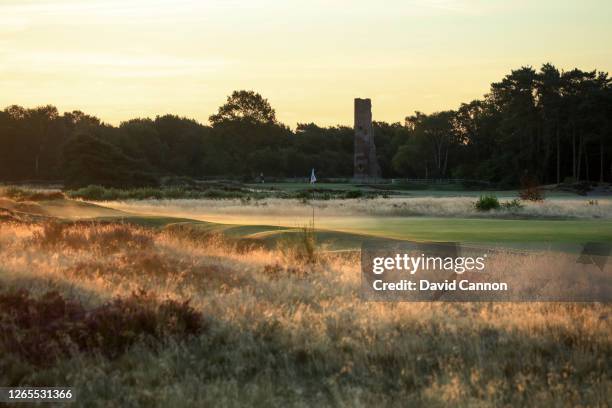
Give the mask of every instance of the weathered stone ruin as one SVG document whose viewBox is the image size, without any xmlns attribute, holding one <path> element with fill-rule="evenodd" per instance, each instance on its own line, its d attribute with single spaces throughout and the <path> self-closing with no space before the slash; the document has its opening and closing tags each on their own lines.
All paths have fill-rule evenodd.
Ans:
<svg viewBox="0 0 612 408">
<path fill-rule="evenodd" d="M 380 170 L 376 156 L 376 150 L 373 137 L 373 132 L 371 106 L 371 100 L 356 98 L 354 106 L 354 128 L 355 132 L 354 147 L 354 178 L 363 181 L 380 178 Z"/>
</svg>

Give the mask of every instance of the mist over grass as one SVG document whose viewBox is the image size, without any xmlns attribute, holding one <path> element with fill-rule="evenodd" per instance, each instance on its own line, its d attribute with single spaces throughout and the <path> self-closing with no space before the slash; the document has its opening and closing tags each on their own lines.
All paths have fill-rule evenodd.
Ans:
<svg viewBox="0 0 612 408">
<path fill-rule="evenodd" d="M 489 218 L 524 218 L 545 219 L 549 218 L 612 219 L 612 199 L 599 199 L 595 200 L 554 198 L 539 202 L 521 201 L 521 208 L 503 206 L 497 210 L 485 211 L 478 211 L 474 206 L 476 199 L 472 197 L 406 197 L 396 198 L 385 198 L 358 199 L 346 200 L 312 200 L 278 199 L 270 198 L 258 200 L 192 200 L 188 199 L 132 200 L 104 202 L 103 205 L 120 210 L 165 215 L 177 214 L 182 217 L 208 215 L 245 216 L 279 216 L 284 217 L 304 215 L 310 209 L 314 208 L 318 217 L 366 216 L 395 217 L 407 217 L 414 216 L 468 218 L 472 217 Z M 503 204 L 512 200 L 501 200 Z"/>
</svg>

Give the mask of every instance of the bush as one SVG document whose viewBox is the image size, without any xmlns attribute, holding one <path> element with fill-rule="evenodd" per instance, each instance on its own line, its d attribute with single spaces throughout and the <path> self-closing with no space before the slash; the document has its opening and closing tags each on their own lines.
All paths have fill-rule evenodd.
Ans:
<svg viewBox="0 0 612 408">
<path fill-rule="evenodd" d="M 151 248 L 153 244 L 153 235 L 147 230 L 123 224 L 87 222 L 80 223 L 60 222 L 53 220 L 43 223 L 42 229 L 33 233 L 32 242 L 46 248 L 53 248 L 62 247 L 77 250 L 93 251 L 104 254 L 116 253 L 122 250 L 141 250 Z"/>
<path fill-rule="evenodd" d="M 492 195 L 484 195 L 479 198 L 479 200 L 474 203 L 474 207 L 479 211 L 488 211 L 494 209 L 500 209 L 500 204 L 496 196 Z"/>
<path fill-rule="evenodd" d="M 297 192 L 296 191 L 295 196 L 296 198 L 301 199 L 307 200 L 315 198 L 314 197 L 314 191 L 312 190 L 301 190 Z"/>
<path fill-rule="evenodd" d="M 105 200 L 105 196 L 107 191 L 104 187 L 97 185 L 89 185 L 89 186 L 81 188 L 77 190 L 69 191 L 67 193 L 69 197 L 74 198 L 86 199 L 90 200 L 99 201 Z"/>
<path fill-rule="evenodd" d="M 299 199 L 305 201 L 313 199 L 322 200 L 353 198 L 372 198 L 385 195 L 385 193 L 375 192 L 364 192 L 360 190 L 336 190 L 320 188 L 314 188 L 292 191 L 280 191 L 272 189 L 265 191 L 253 191 L 239 184 L 216 182 L 212 183 L 200 183 L 192 187 L 180 186 L 171 186 L 159 188 L 155 187 L 145 187 L 124 189 L 97 185 L 92 185 L 74 190 L 65 191 L 68 197 L 95 201 L 158 199 L 177 199 L 181 198 L 198 199 L 258 199 L 270 197 L 288 199 Z"/>
<path fill-rule="evenodd" d="M 518 199 L 513 199 L 513 200 L 505 202 L 501 204 L 502 208 L 509 210 L 518 210 L 523 208 L 524 207 L 520 202 Z"/>
<path fill-rule="evenodd" d="M 347 191 L 345 195 L 345 198 L 350 199 L 360 198 L 363 197 L 363 192 L 360 190 L 350 190 L 352 191 Z"/>
<path fill-rule="evenodd" d="M 522 189 L 519 193 L 519 195 L 520 199 L 528 201 L 543 201 L 544 199 L 544 194 L 541 188 L 537 187 L 530 187 L 532 188 L 528 188 Z"/>
<path fill-rule="evenodd" d="M 0 190 L 1 195 L 12 199 L 16 201 L 44 201 L 64 199 L 65 198 L 64 194 L 58 191 L 33 191 L 12 186 L 7 188 Z"/>
<path fill-rule="evenodd" d="M 538 182 L 537 178 L 527 175 L 526 175 L 521 178 L 521 188 L 519 192 L 519 196 L 522 200 L 535 201 L 544 201 L 544 193 Z"/>
<path fill-rule="evenodd" d="M 33 298 L 27 290 L 13 290 L 0 293 L 0 351 L 4 354 L 14 354 L 34 365 L 48 365 L 60 358 L 73 356 L 75 351 L 98 353 L 111 357 L 118 357 L 137 341 L 160 340 L 169 337 L 184 337 L 200 333 L 205 328 L 201 315 L 186 302 L 179 302 L 172 300 L 157 302 L 153 297 L 142 291 L 125 298 L 118 298 L 92 310 L 86 310 L 81 303 L 67 299 L 57 292 L 48 292 L 39 298 Z"/>
<path fill-rule="evenodd" d="M 277 248 L 284 256 L 287 264 L 294 265 L 309 265 L 316 264 L 319 258 L 317 247 L 317 238 L 313 220 L 294 233 L 287 234 L 283 239 L 278 241 Z"/>
<path fill-rule="evenodd" d="M 211 184 L 204 187 L 193 188 L 180 186 L 161 188 L 151 187 L 144 187 L 127 189 L 123 189 L 93 185 L 65 192 L 69 197 L 87 200 L 100 201 L 126 200 L 131 199 L 135 200 L 152 199 L 173 199 L 186 198 L 197 199 L 202 198 L 219 199 L 242 198 L 251 195 L 256 196 L 256 194 L 238 189 L 226 188 L 220 188 L 216 185 Z"/>
<path fill-rule="evenodd" d="M 317 259 L 317 249 L 316 234 L 314 226 L 314 220 L 308 225 L 304 226 L 301 231 L 300 238 L 301 244 L 300 259 L 306 263 L 315 263 Z"/>
</svg>

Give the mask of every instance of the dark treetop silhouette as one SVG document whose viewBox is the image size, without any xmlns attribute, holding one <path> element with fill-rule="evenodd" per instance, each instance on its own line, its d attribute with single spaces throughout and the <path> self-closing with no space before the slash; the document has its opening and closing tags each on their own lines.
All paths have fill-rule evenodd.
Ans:
<svg viewBox="0 0 612 408">
<path fill-rule="evenodd" d="M 278 121 L 269 102 L 254 91 L 235 91 L 210 119 L 210 127 L 190 119 L 171 115 L 134 119 L 113 127 L 79 111 L 60 113 L 53 105 L 28 109 L 18 106 L 10 106 L 0 112 L 0 181 L 64 180 L 69 187 L 90 184 L 126 186 L 155 184 L 159 177 L 166 175 L 197 177 L 219 175 L 239 177 L 253 177 L 263 172 L 267 176 L 307 177 L 311 168 L 316 167 L 318 178 L 353 176 L 354 131 L 346 126 L 320 127 L 312 123 L 298 124 L 295 132 Z M 550 64 L 544 64 L 539 71 L 526 67 L 515 70 L 491 86 L 490 92 L 481 99 L 462 104 L 458 109 L 428 114 L 418 112 L 405 118 L 404 124 L 376 122 L 371 125 L 381 177 L 454 178 L 478 179 L 515 186 L 526 172 L 544 183 L 572 180 L 611 181 L 612 168 L 612 86 L 607 73 L 575 69 L 562 72 Z"/>
</svg>

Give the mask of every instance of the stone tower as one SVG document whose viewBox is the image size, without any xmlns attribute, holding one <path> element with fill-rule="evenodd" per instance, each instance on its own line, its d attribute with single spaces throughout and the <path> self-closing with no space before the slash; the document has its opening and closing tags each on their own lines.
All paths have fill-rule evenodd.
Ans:
<svg viewBox="0 0 612 408">
<path fill-rule="evenodd" d="M 355 132 L 354 147 L 354 178 L 363 180 L 380 178 L 380 171 L 376 156 L 376 150 L 373 137 L 372 117 L 371 108 L 371 100 L 356 98 L 354 105 L 354 128 Z"/>
</svg>

